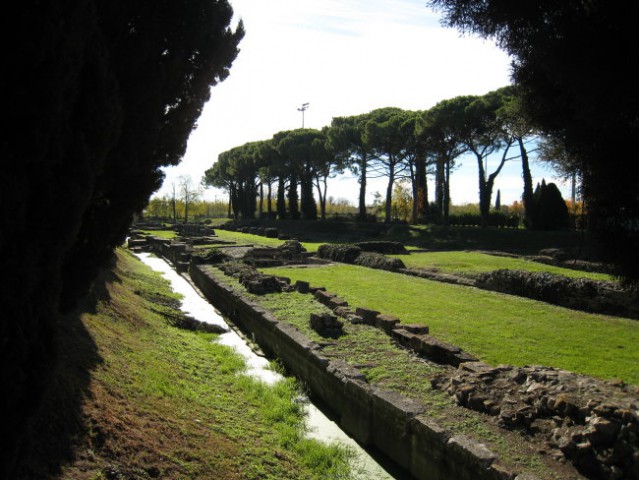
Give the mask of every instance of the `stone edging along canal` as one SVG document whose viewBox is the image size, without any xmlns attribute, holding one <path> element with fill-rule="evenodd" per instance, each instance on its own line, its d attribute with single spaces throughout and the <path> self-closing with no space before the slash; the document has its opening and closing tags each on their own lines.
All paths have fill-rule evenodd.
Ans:
<svg viewBox="0 0 639 480">
<path fill-rule="evenodd" d="M 361 372 L 342 361 L 327 358 L 320 353 L 319 346 L 292 326 L 279 321 L 269 312 L 252 302 L 241 293 L 219 283 L 199 265 L 191 263 L 189 271 L 192 280 L 214 306 L 242 329 L 250 333 L 263 350 L 279 359 L 288 370 L 307 384 L 313 396 L 320 399 L 337 417 L 342 428 L 364 446 L 375 448 L 410 473 L 415 479 L 432 480 L 480 480 L 533 479 L 533 477 L 521 475 L 517 477 L 494 463 L 498 457 L 484 446 L 462 435 L 453 435 L 426 416 L 422 406 L 396 393 L 382 390 L 368 384 Z"/>
</svg>

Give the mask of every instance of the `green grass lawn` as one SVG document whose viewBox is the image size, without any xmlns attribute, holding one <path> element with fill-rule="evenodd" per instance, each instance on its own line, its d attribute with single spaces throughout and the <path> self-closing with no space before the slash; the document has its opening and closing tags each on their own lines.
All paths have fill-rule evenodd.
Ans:
<svg viewBox="0 0 639 480">
<path fill-rule="evenodd" d="M 322 286 L 346 299 L 352 307 L 361 306 L 398 316 L 404 323 L 428 324 L 434 336 L 459 346 L 488 363 L 495 365 L 503 363 L 521 366 L 531 364 L 547 365 L 606 379 L 619 378 L 631 384 L 639 384 L 639 322 L 621 318 L 589 314 L 522 298 L 460 286 L 446 284 L 389 272 L 348 265 L 335 265 L 315 268 L 272 268 L 267 272 L 309 282 L 315 286 Z"/>
<path fill-rule="evenodd" d="M 275 238 L 268 238 L 263 236 L 245 233 L 235 232 L 223 230 L 216 230 L 216 234 L 220 239 L 234 241 L 240 244 L 245 244 L 250 243 L 261 246 L 276 247 L 281 245 L 286 241 Z M 308 252 L 316 252 L 319 246 L 326 242 L 302 242 L 303 246 L 307 249 Z"/>
<path fill-rule="evenodd" d="M 223 240 L 235 242 L 240 245 L 252 244 L 256 246 L 273 247 L 277 247 L 283 244 L 285 240 L 279 240 L 276 238 L 268 238 L 263 236 L 238 232 L 216 229 L 215 232 L 217 237 Z M 172 230 L 143 230 L 142 233 L 147 235 L 156 236 L 169 239 L 176 238 L 177 234 Z M 312 252 L 316 252 L 319 246 L 325 242 L 302 242 L 307 251 Z M 200 248 L 205 248 L 208 246 L 204 245 Z M 214 247 L 217 245 L 212 245 L 209 247 Z"/>
<path fill-rule="evenodd" d="M 491 255 L 477 252 L 457 251 L 439 251 L 435 252 L 421 252 L 408 255 L 393 255 L 402 260 L 408 268 L 436 269 L 444 273 L 471 275 L 501 269 L 522 270 L 534 272 L 547 272 L 575 278 L 587 278 L 595 280 L 603 280 L 614 281 L 613 277 L 607 274 L 591 272 L 586 272 L 553 266 L 518 258 Z"/>
<path fill-rule="evenodd" d="M 177 233 L 173 230 L 172 229 L 168 229 L 166 230 L 140 230 L 141 233 L 145 235 L 154 236 L 167 239 L 172 239 L 177 237 Z"/>
</svg>

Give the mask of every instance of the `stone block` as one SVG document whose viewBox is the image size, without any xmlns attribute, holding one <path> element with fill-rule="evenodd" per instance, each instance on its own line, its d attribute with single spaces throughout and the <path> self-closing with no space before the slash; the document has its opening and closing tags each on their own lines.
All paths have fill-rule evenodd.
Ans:
<svg viewBox="0 0 639 480">
<path fill-rule="evenodd" d="M 343 323 L 333 315 L 326 313 L 311 313 L 310 318 L 310 325 L 316 332 L 325 337 L 333 337 L 341 335 L 343 332 Z"/>
<path fill-rule="evenodd" d="M 355 314 L 363 318 L 364 322 L 369 325 L 374 326 L 375 324 L 376 318 L 381 312 L 360 307 L 357 306 Z"/>
<path fill-rule="evenodd" d="M 448 445 L 450 449 L 464 459 L 465 463 L 472 465 L 474 464 L 482 468 L 487 468 L 497 459 L 497 455 L 492 452 L 484 445 L 474 441 L 463 435 L 458 435 L 448 439 Z"/>
<path fill-rule="evenodd" d="M 381 329 L 387 333 L 390 334 L 395 326 L 400 323 L 400 319 L 391 315 L 379 314 L 375 320 L 375 326 Z"/>
<path fill-rule="evenodd" d="M 304 294 L 309 293 L 309 288 L 310 286 L 308 282 L 297 280 L 295 284 L 295 290 L 300 293 Z"/>
<path fill-rule="evenodd" d="M 340 426 L 356 440 L 363 445 L 370 445 L 373 441 L 373 431 L 371 399 L 371 387 L 364 380 L 350 379 L 345 381 L 344 392 L 344 400 L 341 406 Z"/>
<path fill-rule="evenodd" d="M 410 427 L 412 433 L 411 460 L 410 473 L 414 478 L 428 480 L 447 480 L 451 478 L 446 467 L 447 463 L 447 442 L 450 437 L 450 433 L 445 429 L 437 424 L 433 419 L 424 415 L 419 415 L 411 420 Z"/>
<path fill-rule="evenodd" d="M 335 295 L 331 293 L 324 290 L 317 290 L 314 294 L 315 299 L 324 305 L 328 305 L 331 300 Z"/>
<path fill-rule="evenodd" d="M 364 322 L 363 318 L 362 317 L 355 314 L 351 314 L 347 316 L 347 320 L 352 324 L 363 324 Z"/>
<path fill-rule="evenodd" d="M 417 324 L 401 324 L 401 323 L 397 325 L 396 324 L 395 329 L 402 329 L 414 334 L 429 334 L 429 327 L 425 325 Z"/>
<path fill-rule="evenodd" d="M 328 302 L 327 306 L 332 309 L 334 309 L 340 307 L 348 307 L 348 302 L 340 297 L 334 296 Z"/>
<path fill-rule="evenodd" d="M 352 311 L 349 307 L 345 306 L 339 306 L 335 308 L 334 307 L 333 312 L 336 316 L 349 319 L 348 318 L 353 315 Z"/>
<path fill-rule="evenodd" d="M 408 470 L 411 466 L 412 437 L 410 433 L 412 420 L 418 415 L 424 413 L 424 407 L 396 392 L 389 391 L 373 388 L 372 393 L 372 411 L 374 444 L 383 451 L 388 452 L 400 466 Z"/>
</svg>

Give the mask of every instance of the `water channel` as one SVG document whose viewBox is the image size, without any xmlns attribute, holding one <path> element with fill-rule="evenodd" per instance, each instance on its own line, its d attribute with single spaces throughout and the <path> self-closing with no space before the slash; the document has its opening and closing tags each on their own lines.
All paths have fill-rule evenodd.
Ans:
<svg viewBox="0 0 639 480">
<path fill-rule="evenodd" d="M 269 385 L 283 378 L 280 374 L 271 369 L 269 360 L 252 350 L 244 338 L 233 329 L 215 309 L 186 278 L 179 274 L 165 261 L 149 253 L 135 254 L 141 261 L 156 271 L 160 272 L 170 283 L 173 290 L 183 296 L 181 309 L 189 316 L 206 323 L 219 325 L 227 329 L 228 333 L 221 334 L 217 341 L 236 350 L 245 360 L 247 367 L 247 374 L 259 379 Z M 358 478 L 375 480 L 400 479 L 409 478 L 402 472 L 396 472 L 392 466 L 383 466 L 376 460 L 354 440 L 343 431 L 307 398 L 304 398 L 308 436 L 327 443 L 336 442 L 349 448 L 356 453 L 353 468 Z"/>
</svg>

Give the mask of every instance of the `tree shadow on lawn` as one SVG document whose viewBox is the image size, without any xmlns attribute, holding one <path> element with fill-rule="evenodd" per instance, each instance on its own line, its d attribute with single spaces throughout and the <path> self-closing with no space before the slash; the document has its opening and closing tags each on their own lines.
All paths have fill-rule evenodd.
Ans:
<svg viewBox="0 0 639 480">
<path fill-rule="evenodd" d="M 18 476 L 23 480 L 40 479 L 48 479 L 60 474 L 63 466 L 72 461 L 77 445 L 82 444 L 89 433 L 89 427 L 83 413 L 83 405 L 86 399 L 91 398 L 91 383 L 92 371 L 103 362 L 97 350 L 97 346 L 82 321 L 82 313 L 95 313 L 98 303 L 110 301 L 108 284 L 121 281 L 112 271 L 105 269 L 96 280 L 89 295 L 78 307 L 75 311 L 61 317 L 57 333 L 57 359 L 52 378 L 41 407 L 29 430 L 27 447 L 19 461 Z"/>
</svg>

